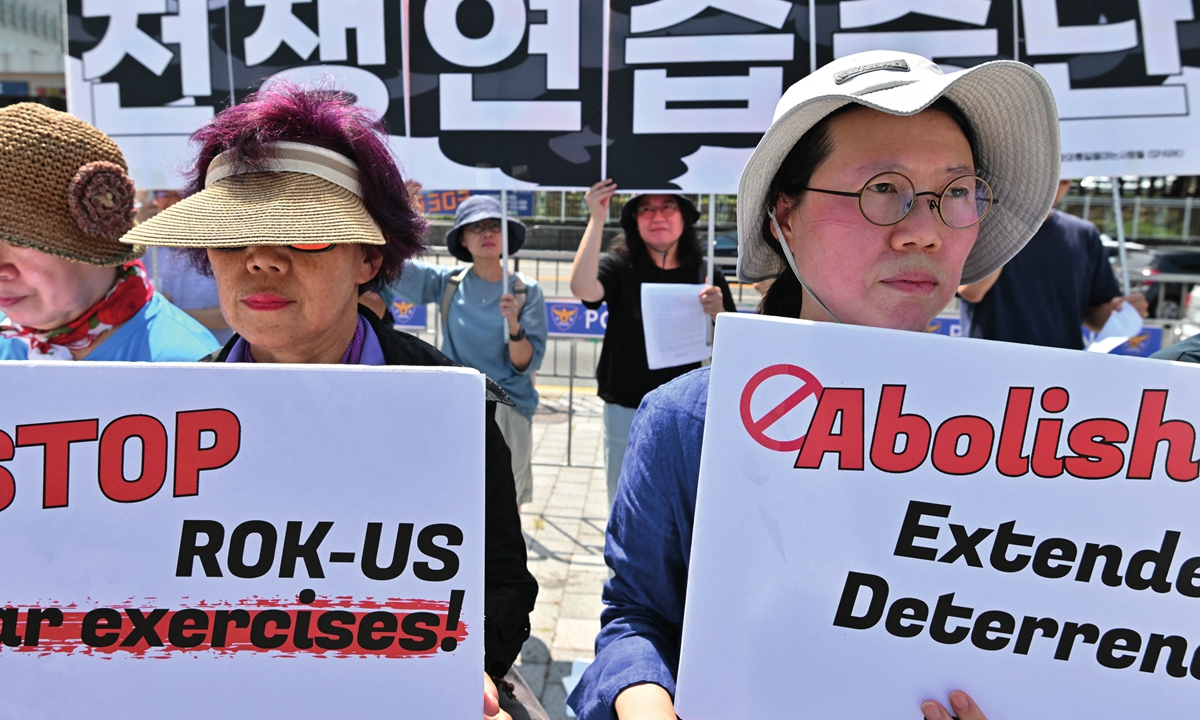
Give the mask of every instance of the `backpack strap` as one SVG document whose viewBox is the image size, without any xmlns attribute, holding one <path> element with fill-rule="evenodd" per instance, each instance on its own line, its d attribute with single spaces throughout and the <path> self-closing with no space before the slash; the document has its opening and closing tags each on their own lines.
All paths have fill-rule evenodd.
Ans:
<svg viewBox="0 0 1200 720">
<path fill-rule="evenodd" d="M 440 308 L 442 316 L 441 318 L 444 325 L 448 326 L 448 315 L 455 295 L 459 287 L 469 271 L 471 267 L 464 267 L 463 269 L 450 276 L 445 287 L 442 295 Z"/>
</svg>

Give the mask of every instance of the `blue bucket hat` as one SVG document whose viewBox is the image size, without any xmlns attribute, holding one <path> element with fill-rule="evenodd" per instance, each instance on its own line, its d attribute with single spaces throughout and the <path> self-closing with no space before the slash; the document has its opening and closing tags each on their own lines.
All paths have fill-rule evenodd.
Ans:
<svg viewBox="0 0 1200 720">
<path fill-rule="evenodd" d="M 455 226 L 446 234 L 446 245 L 449 252 L 455 257 L 466 262 L 471 262 L 473 258 L 468 250 L 462 244 L 460 239 L 462 227 L 487 219 L 502 219 L 503 215 L 499 199 L 489 195 L 472 195 L 457 206 Z M 509 216 L 508 221 L 508 254 L 513 255 L 523 246 L 526 236 L 526 228 L 523 223 Z"/>
</svg>

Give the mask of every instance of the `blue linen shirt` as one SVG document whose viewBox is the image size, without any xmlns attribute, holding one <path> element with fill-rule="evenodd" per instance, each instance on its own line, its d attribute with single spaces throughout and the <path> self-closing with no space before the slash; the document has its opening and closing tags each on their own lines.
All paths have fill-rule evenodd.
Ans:
<svg viewBox="0 0 1200 720">
<path fill-rule="evenodd" d="M 477 369 L 501 386 L 524 417 L 531 420 L 538 404 L 538 394 L 534 388 L 533 377 L 544 356 L 547 338 L 545 299 L 538 283 L 523 276 L 526 287 L 526 301 L 518 318 L 534 350 L 529 366 L 518 371 L 512 364 L 507 345 L 508 327 L 499 309 L 502 282 L 489 282 L 468 271 L 453 297 L 448 318 L 443 319 L 445 331 L 441 351 L 454 362 Z M 417 304 L 440 303 L 448 280 L 462 268 L 411 261 L 405 264 L 400 278 L 389 290 Z M 510 275 L 510 292 L 515 275 Z"/>
<path fill-rule="evenodd" d="M 84 361 L 194 362 L 216 350 L 220 346 L 210 332 L 194 319 L 172 304 L 162 295 L 156 291 L 150 301 L 129 320 L 118 328 L 85 357 Z M 12 338 L 0 340 L 0 360 L 27 360 L 29 347 L 24 341 Z"/>
<path fill-rule="evenodd" d="M 604 585 L 600 632 L 595 642 L 596 656 L 567 701 L 581 720 L 615 720 L 613 704 L 617 695 L 627 687 L 642 683 L 657 683 L 674 697 L 691 549 L 702 440 L 709 385 L 709 368 L 703 368 L 688 373 L 646 395 L 635 416 L 606 535 L 605 559 L 614 574 Z"/>
<path fill-rule="evenodd" d="M 1194 335 L 1186 339 L 1152 354 L 1150 358 L 1195 363 L 1200 362 L 1200 335 Z"/>
</svg>

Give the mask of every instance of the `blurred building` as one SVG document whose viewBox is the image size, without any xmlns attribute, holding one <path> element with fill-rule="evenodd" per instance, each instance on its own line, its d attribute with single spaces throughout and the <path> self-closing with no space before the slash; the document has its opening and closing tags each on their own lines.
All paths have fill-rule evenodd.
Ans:
<svg viewBox="0 0 1200 720">
<path fill-rule="evenodd" d="M 65 30 L 61 0 L 0 0 L 0 106 L 31 99 L 38 100 L 58 109 L 65 110 L 64 41 Z"/>
</svg>

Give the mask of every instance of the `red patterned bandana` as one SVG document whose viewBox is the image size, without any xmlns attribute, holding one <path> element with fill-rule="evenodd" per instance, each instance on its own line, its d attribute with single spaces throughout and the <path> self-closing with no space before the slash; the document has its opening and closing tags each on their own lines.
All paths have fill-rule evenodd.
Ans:
<svg viewBox="0 0 1200 720">
<path fill-rule="evenodd" d="M 82 350 L 92 345 L 101 334 L 126 322 L 139 312 L 152 298 L 154 291 L 142 262 L 138 260 L 123 265 L 118 273 L 117 281 L 104 298 L 90 308 L 76 320 L 64 326 L 51 330 L 41 330 L 23 327 L 6 318 L 0 321 L 0 336 L 19 339 L 29 345 L 29 360 L 73 360 L 72 350 Z"/>
</svg>

